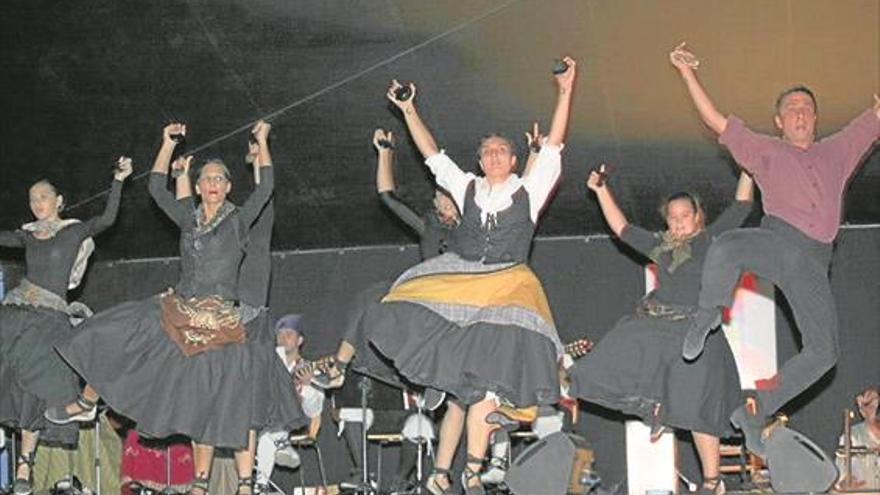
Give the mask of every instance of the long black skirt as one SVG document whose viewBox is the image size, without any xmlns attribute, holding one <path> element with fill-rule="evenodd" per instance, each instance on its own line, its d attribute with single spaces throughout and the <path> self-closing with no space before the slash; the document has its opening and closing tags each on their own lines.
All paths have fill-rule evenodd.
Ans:
<svg viewBox="0 0 880 495">
<path fill-rule="evenodd" d="M 343 336 L 343 340 L 355 348 L 355 358 L 349 368 L 357 374 L 365 375 L 386 385 L 400 389 L 413 387 L 398 372 L 391 361 L 380 353 L 370 342 L 368 337 L 369 325 L 363 325 L 362 321 L 368 310 L 373 306 L 378 304 L 391 287 L 392 281 L 388 280 L 374 284 L 359 292 L 348 306 L 346 321 L 346 326 Z"/>
<path fill-rule="evenodd" d="M 40 432 L 41 441 L 53 444 L 76 445 L 78 440 L 78 425 L 55 425 L 45 420 L 43 414 L 47 407 L 66 404 L 74 400 L 78 392 L 78 379 L 75 373 L 57 354 L 54 345 L 68 341 L 74 331 L 66 314 L 46 308 L 5 305 L 0 307 L 0 424 L 11 427 Z"/>
<path fill-rule="evenodd" d="M 556 363 L 556 350 L 551 340 L 536 332 L 516 325 L 479 322 L 462 327 L 419 304 L 408 302 L 387 302 L 370 304 L 361 321 L 367 339 L 410 382 L 448 392 L 466 404 L 473 404 L 483 399 L 488 391 L 518 406 L 553 404 L 559 400 L 559 384 Z"/>
<path fill-rule="evenodd" d="M 232 344 L 187 357 L 167 335 L 160 324 L 160 302 L 157 296 L 140 301 L 121 304 L 89 319 L 66 346 L 59 347 L 59 352 L 114 410 L 136 422 L 138 431 L 148 437 L 161 438 L 176 434 L 184 435 L 199 443 L 228 448 L 246 447 L 248 430 L 268 428 L 294 429 L 306 423 L 290 374 L 260 332 L 272 332 L 268 316 L 264 313 L 247 324 L 248 341 L 241 344 Z"/>
<path fill-rule="evenodd" d="M 640 418 L 650 424 L 656 403 L 660 405 L 660 419 L 663 424 L 675 428 L 705 433 L 724 438 L 732 433 L 729 418 L 734 409 L 743 404 L 744 399 L 734 358 L 724 335 L 719 331 L 713 332 L 708 338 L 703 352 L 697 360 L 689 363 L 682 358 L 681 352 L 687 320 L 678 321 L 642 316 L 626 316 L 597 344 L 590 354 L 578 361 L 571 371 L 571 394 L 587 401 Z"/>
</svg>

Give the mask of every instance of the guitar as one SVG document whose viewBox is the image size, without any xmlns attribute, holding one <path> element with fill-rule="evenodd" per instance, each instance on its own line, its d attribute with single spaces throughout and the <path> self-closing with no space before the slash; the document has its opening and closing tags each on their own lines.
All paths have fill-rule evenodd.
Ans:
<svg viewBox="0 0 880 495">
<path fill-rule="evenodd" d="M 331 354 L 320 357 L 315 360 L 311 360 L 304 358 L 300 360 L 291 372 L 294 382 L 298 386 L 302 386 L 309 383 L 313 375 L 327 373 L 333 365 L 335 361 L 335 355 Z"/>
</svg>

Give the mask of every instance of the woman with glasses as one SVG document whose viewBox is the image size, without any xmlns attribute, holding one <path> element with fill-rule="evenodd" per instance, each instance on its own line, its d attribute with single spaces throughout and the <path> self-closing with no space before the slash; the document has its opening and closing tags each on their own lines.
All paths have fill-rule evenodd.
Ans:
<svg viewBox="0 0 880 495">
<path fill-rule="evenodd" d="M 257 159 L 260 181 L 242 208 L 226 200 L 232 188 L 228 169 L 221 160 L 208 160 L 198 171 L 195 192 L 202 199 L 197 206 L 191 197 L 179 200 L 165 187 L 176 135 L 185 133 L 185 127 L 177 123 L 165 127 L 163 142 L 150 176 L 149 190 L 156 203 L 180 229 L 180 279 L 173 289 L 142 301 L 124 303 L 94 317 L 70 343 L 58 350 L 88 384 L 74 403 L 47 410 L 47 419 L 60 424 L 92 418 L 99 396 L 115 410 L 135 421 L 138 432 L 156 439 L 179 433 L 193 439 L 195 476 L 191 492 L 201 495 L 206 493 L 214 447 L 234 448 L 239 477 L 238 493 L 251 493 L 256 428 L 272 427 L 293 429 L 306 422 L 286 369 L 267 345 L 250 334 L 261 320 L 242 310 L 238 303 L 239 268 L 250 230 L 273 191 L 273 170 L 267 142 L 270 125 L 261 121 L 252 130 L 260 149 Z M 175 168 L 187 174 L 191 157 L 175 161 Z"/>
</svg>

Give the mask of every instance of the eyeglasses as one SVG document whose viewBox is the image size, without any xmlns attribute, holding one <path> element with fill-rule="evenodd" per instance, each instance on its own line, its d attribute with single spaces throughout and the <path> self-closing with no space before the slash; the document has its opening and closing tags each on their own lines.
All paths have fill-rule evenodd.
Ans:
<svg viewBox="0 0 880 495">
<path fill-rule="evenodd" d="M 228 181 L 226 177 L 222 175 L 209 175 L 207 176 L 203 176 L 198 179 L 199 182 L 214 184 L 222 184 Z"/>
</svg>

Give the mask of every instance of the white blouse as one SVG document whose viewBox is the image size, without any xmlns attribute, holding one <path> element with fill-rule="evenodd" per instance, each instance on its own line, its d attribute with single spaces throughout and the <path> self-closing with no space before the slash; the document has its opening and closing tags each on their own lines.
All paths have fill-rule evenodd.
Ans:
<svg viewBox="0 0 880 495">
<path fill-rule="evenodd" d="M 544 144 L 529 174 L 523 177 L 513 173 L 503 184 L 493 186 L 483 177 L 479 177 L 472 173 L 462 171 L 455 162 L 446 155 L 444 151 L 427 158 L 426 164 L 434 175 L 438 185 L 449 192 L 459 209 L 463 214 L 465 194 L 469 183 L 475 180 L 475 202 L 481 211 L 481 221 L 485 223 L 488 215 L 497 213 L 510 207 L 512 203 L 512 195 L 521 187 L 525 188 L 530 200 L 530 214 L 532 222 L 536 222 L 561 173 L 561 151 L 565 145 L 555 146 Z"/>
</svg>

